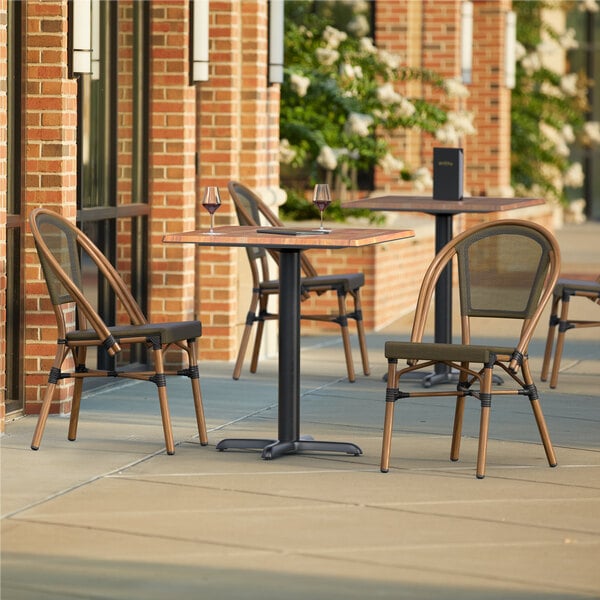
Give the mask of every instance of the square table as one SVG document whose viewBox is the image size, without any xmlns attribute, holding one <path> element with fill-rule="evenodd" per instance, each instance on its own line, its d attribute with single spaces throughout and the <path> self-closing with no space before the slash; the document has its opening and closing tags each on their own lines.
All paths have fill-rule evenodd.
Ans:
<svg viewBox="0 0 600 600">
<path fill-rule="evenodd" d="M 306 451 L 342 452 L 354 455 L 362 454 L 361 449 L 353 443 L 341 442 L 316 441 L 308 436 L 300 436 L 300 306 L 301 300 L 300 281 L 301 277 L 300 258 L 301 251 L 313 248 L 338 249 L 371 245 L 414 237 L 414 231 L 409 229 L 397 230 L 366 228 L 338 228 L 323 234 L 315 230 L 291 227 L 286 229 L 246 226 L 217 227 L 212 235 L 205 231 L 193 231 L 165 235 L 163 241 L 167 243 L 191 243 L 202 246 L 259 246 L 280 252 L 279 276 L 280 286 L 278 379 L 278 439 L 224 439 L 217 444 L 218 451 L 230 448 L 249 449 L 262 449 L 262 459 L 272 459 L 282 455 Z"/>
<path fill-rule="evenodd" d="M 376 211 L 390 211 L 421 212 L 435 216 L 435 252 L 436 254 L 453 238 L 453 215 L 461 213 L 481 213 L 500 212 L 544 204 L 544 198 L 513 198 L 478 196 L 465 197 L 461 200 L 438 200 L 431 197 L 420 196 L 386 195 L 387 196 L 372 197 L 344 203 L 344 208 L 368 209 Z M 452 277 L 451 266 L 449 265 L 440 276 L 436 289 L 434 305 L 434 342 L 439 343 L 452 343 Z M 435 373 L 426 375 L 421 381 L 424 387 L 452 381 L 452 375 L 447 365 L 439 364 L 435 366 Z"/>
</svg>

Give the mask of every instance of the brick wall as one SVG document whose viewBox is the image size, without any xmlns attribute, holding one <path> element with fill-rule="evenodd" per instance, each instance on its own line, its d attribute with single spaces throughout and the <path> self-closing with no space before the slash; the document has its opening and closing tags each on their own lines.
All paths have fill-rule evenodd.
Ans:
<svg viewBox="0 0 600 600">
<path fill-rule="evenodd" d="M 473 66 L 472 83 L 467 86 L 471 94 L 467 99 L 444 98 L 443 103 L 450 110 L 465 110 L 474 113 L 475 135 L 464 136 L 460 143 L 465 152 L 465 192 L 471 195 L 510 195 L 510 91 L 504 85 L 504 15 L 511 7 L 511 0 L 474 0 Z M 461 0 L 424 0 L 420 2 L 376 2 L 377 44 L 402 57 L 408 66 L 432 70 L 446 78 L 460 77 L 460 22 Z M 394 140 L 394 153 L 413 168 L 424 165 L 432 170 L 432 147 L 440 144 L 431 135 L 413 131 L 399 133 Z M 376 178 L 377 186 L 380 190 L 410 193 L 413 186 L 379 172 Z M 439 101 L 439 94 L 422 82 L 414 81 L 406 84 L 403 94 Z"/>
<path fill-rule="evenodd" d="M 425 225 L 418 229 L 416 237 L 391 243 L 365 247 L 333 250 L 317 249 L 308 251 L 309 258 L 320 274 L 327 274 L 361 272 L 365 274 L 365 284 L 361 292 L 364 324 L 367 331 L 379 330 L 414 309 L 415 302 L 424 273 L 433 256 L 434 240 L 434 231 L 432 226 Z M 334 313 L 337 309 L 337 297 L 335 293 L 328 293 L 321 296 L 313 296 L 302 303 L 302 311 L 308 313 Z M 303 320 L 302 332 L 336 331 L 337 325 L 325 324 Z M 348 300 L 348 310 L 352 310 L 352 301 Z"/>
</svg>

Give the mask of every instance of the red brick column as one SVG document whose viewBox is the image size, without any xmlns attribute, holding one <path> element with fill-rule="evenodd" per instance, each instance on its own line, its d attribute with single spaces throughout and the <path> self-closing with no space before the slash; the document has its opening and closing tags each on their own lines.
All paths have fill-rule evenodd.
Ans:
<svg viewBox="0 0 600 600">
<path fill-rule="evenodd" d="M 149 318 L 156 320 L 178 320 L 194 318 L 194 248 L 183 244 L 163 244 L 162 239 L 166 233 L 195 229 L 195 141 L 194 137 L 195 125 L 194 90 L 189 83 L 189 29 L 188 24 L 189 2 L 185 0 L 158 0 L 151 3 L 151 59 L 150 150 L 150 190 L 149 251 L 150 261 Z"/>
<path fill-rule="evenodd" d="M 31 0 L 26 3 L 27 16 L 25 77 L 27 82 L 25 104 L 25 127 L 24 202 L 27 215 L 35 207 L 44 206 L 74 219 L 76 208 L 76 126 L 77 120 L 76 81 L 68 77 L 67 33 L 68 29 L 67 2 L 60 0 Z M 26 413 L 38 412 L 42 393 L 45 389 L 56 346 L 56 323 L 31 236 L 25 236 L 25 267 L 24 276 L 27 283 L 25 310 L 24 355 Z M 60 385 L 53 412 L 66 413 L 70 411 L 71 384 Z"/>
<path fill-rule="evenodd" d="M 199 175 L 197 182 L 197 221 L 201 227 L 208 227 L 208 216 L 199 204 L 205 185 L 220 186 L 223 205 L 216 214 L 216 224 L 237 223 L 233 205 L 226 188 L 228 180 L 237 179 L 254 188 L 279 185 L 278 141 L 279 135 L 279 86 L 268 86 L 267 78 L 268 20 L 268 4 L 266 0 L 253 2 L 212 1 L 210 5 L 210 80 L 197 84 Z M 243 321 L 239 315 L 244 314 L 251 290 L 238 294 L 239 277 L 246 258 L 238 249 L 220 248 L 202 248 L 198 250 L 197 296 L 196 310 L 203 323 L 202 358 L 217 360 L 231 360 L 236 356 Z"/>
</svg>

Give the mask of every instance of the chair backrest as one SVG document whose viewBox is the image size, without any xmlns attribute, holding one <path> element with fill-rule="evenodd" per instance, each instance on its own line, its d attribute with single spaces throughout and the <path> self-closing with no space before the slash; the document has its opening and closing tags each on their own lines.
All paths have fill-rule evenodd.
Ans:
<svg viewBox="0 0 600 600">
<path fill-rule="evenodd" d="M 277 227 L 281 227 L 285 225 L 254 192 L 246 186 L 236 181 L 230 181 L 228 184 L 228 189 L 234 203 L 238 220 L 240 225 L 253 226 L 260 226 L 266 224 Z M 317 275 L 317 271 L 307 257 L 303 251 L 301 254 L 301 266 L 303 274 L 308 277 L 313 277 Z M 267 252 L 264 248 L 249 247 L 247 250 L 248 256 L 251 262 L 266 258 Z M 276 252 L 269 252 L 277 264 L 278 262 L 278 256 Z"/>
<path fill-rule="evenodd" d="M 550 265 L 553 246 L 547 232 L 533 227 L 529 224 L 504 223 L 501 221 L 491 226 L 472 232 L 455 245 L 458 262 L 461 305 L 461 315 L 468 316 L 526 319 L 531 318 L 537 308 Z"/>
<path fill-rule="evenodd" d="M 43 208 L 33 210 L 29 219 L 32 233 L 52 303 L 55 308 L 60 328 L 66 330 L 67 320 L 62 307 L 67 304 L 76 304 L 75 326 L 81 329 L 89 327 L 93 328 L 102 340 L 108 340 L 107 349 L 111 355 L 121 350 L 118 344 L 112 340 L 107 324 L 85 297 L 81 264 L 84 257 L 94 263 L 97 268 L 99 276 L 103 277 L 127 314 L 130 324 L 142 324 L 146 322 L 145 316 L 117 271 L 89 238 L 71 222 L 57 213 Z"/>
<path fill-rule="evenodd" d="M 470 342 L 469 318 L 476 317 L 522 320 L 520 348 L 526 349 L 542 311 L 552 294 L 560 270 L 560 253 L 558 243 L 551 233 L 537 224 L 520 220 L 501 220 L 474 227 L 457 236 L 438 252 L 425 275 L 418 304 L 413 335 L 423 336 L 425 314 L 434 292 L 436 283 L 446 266 L 456 257 L 458 265 L 458 280 L 464 344 Z"/>
<path fill-rule="evenodd" d="M 258 208 L 262 201 L 250 189 L 235 181 L 230 181 L 228 184 L 228 189 L 233 200 L 239 224 L 242 226 L 261 226 L 261 210 Z M 250 260 L 255 260 L 267 255 L 266 249 L 259 247 L 248 247 L 247 250 Z"/>
</svg>

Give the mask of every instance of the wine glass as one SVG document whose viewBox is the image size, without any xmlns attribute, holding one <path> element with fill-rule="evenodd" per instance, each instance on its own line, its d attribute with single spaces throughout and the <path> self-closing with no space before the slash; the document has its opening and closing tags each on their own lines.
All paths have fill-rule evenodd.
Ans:
<svg viewBox="0 0 600 600">
<path fill-rule="evenodd" d="M 208 233 L 212 235 L 216 235 L 216 232 L 214 230 L 214 213 L 219 207 L 221 203 L 220 195 L 219 190 L 217 186 L 208 186 L 205 190 L 202 202 L 203 207 L 209 212 L 211 221 L 210 222 L 210 229 Z"/>
<path fill-rule="evenodd" d="M 328 184 L 316 184 L 314 188 L 313 199 L 313 204 L 319 209 L 320 213 L 320 226 L 319 231 L 329 231 L 323 228 L 323 215 L 324 211 L 331 203 L 331 198 L 330 189 Z"/>
</svg>

